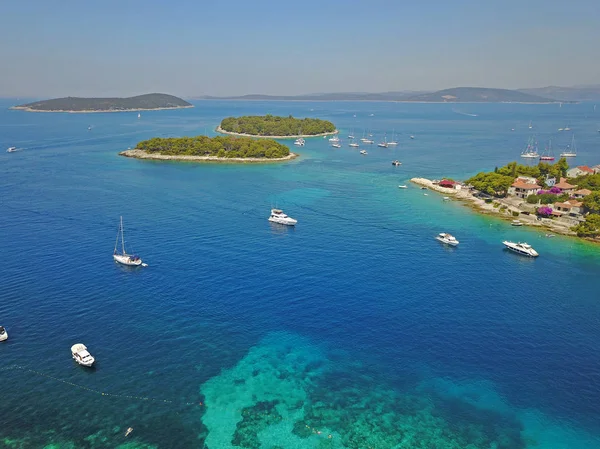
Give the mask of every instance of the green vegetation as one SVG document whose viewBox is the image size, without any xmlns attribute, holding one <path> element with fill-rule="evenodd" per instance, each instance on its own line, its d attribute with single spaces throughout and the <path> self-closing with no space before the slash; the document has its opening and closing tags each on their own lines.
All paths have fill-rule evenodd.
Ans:
<svg viewBox="0 0 600 449">
<path fill-rule="evenodd" d="M 229 117 L 222 120 L 220 127 L 223 131 L 245 134 L 256 136 L 282 136 L 309 135 L 315 135 L 335 132 L 335 127 L 333 123 L 324 120 L 307 118 L 302 119 L 298 119 L 291 116 L 285 117 L 275 116 L 268 114 L 264 116 L 253 116 Z"/>
<path fill-rule="evenodd" d="M 569 180 L 570 183 L 578 186 L 578 189 L 587 189 L 593 191 L 600 191 L 600 173 L 597 174 L 580 176 Z"/>
<path fill-rule="evenodd" d="M 499 197 L 503 197 L 507 195 L 508 189 L 514 181 L 513 177 L 507 175 L 503 175 L 499 173 L 484 173 L 482 172 L 465 181 L 466 184 L 471 185 L 477 190 L 481 192 Z"/>
<path fill-rule="evenodd" d="M 585 209 L 592 214 L 600 214 L 600 191 L 593 191 L 592 193 L 584 197 L 582 202 Z"/>
<path fill-rule="evenodd" d="M 569 199 L 569 195 L 565 193 L 560 195 L 549 193 L 530 195 L 526 198 L 527 203 L 532 204 L 550 204 L 554 203 L 558 201 L 565 201 Z"/>
<path fill-rule="evenodd" d="M 135 147 L 150 154 L 155 153 L 164 155 L 183 156 L 214 156 L 222 158 L 264 158 L 269 159 L 287 157 L 290 153 L 288 147 L 271 139 L 258 140 L 247 137 L 217 136 L 212 138 L 205 136 L 198 136 L 194 137 L 168 138 L 155 138 L 139 142 Z"/>
<path fill-rule="evenodd" d="M 576 232 L 578 236 L 583 237 L 589 237 L 594 238 L 600 236 L 600 215 L 596 214 L 589 214 L 584 221 L 571 229 Z"/>
<path fill-rule="evenodd" d="M 561 177 L 565 177 L 569 167 L 566 158 L 560 158 L 556 163 L 552 164 L 541 162 L 534 166 L 530 166 L 519 164 L 514 161 L 509 163 L 505 166 L 500 168 L 496 167 L 495 172 L 496 173 L 513 177 L 513 179 L 518 176 L 526 176 L 536 178 L 540 186 L 545 186 L 546 176 L 553 177 L 557 179 Z"/>
<path fill-rule="evenodd" d="M 70 97 L 47 100 L 31 103 L 13 107 L 13 109 L 23 109 L 33 111 L 56 111 L 83 112 L 81 111 L 109 112 L 133 110 L 144 110 L 170 108 L 179 108 L 194 107 L 191 104 L 177 97 L 171 95 L 156 93 L 126 98 L 86 98 Z"/>
</svg>

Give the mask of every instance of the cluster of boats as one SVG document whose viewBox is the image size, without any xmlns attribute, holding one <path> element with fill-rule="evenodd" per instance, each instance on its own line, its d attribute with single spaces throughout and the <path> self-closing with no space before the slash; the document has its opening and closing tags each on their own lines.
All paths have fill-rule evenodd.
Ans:
<svg viewBox="0 0 600 449">
<path fill-rule="evenodd" d="M 503 241 L 503 245 L 509 250 L 518 254 L 523 255 L 529 257 L 538 257 L 539 253 L 530 245 L 524 242 Z M 447 245 L 455 247 L 459 245 L 459 241 L 452 235 L 448 233 L 440 233 L 434 238 L 437 240 Z"/>
<path fill-rule="evenodd" d="M 529 138 L 527 145 L 521 154 L 521 158 L 532 159 L 538 159 L 542 161 L 554 161 L 555 159 L 552 148 L 552 141 L 550 140 L 542 155 L 538 151 L 538 144 L 533 136 Z M 560 154 L 560 157 L 576 157 L 577 153 L 574 134 L 570 143 Z"/>
</svg>

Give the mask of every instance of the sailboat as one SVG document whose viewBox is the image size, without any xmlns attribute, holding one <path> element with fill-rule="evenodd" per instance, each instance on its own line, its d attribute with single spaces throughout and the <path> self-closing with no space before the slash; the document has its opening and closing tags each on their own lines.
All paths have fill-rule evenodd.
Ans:
<svg viewBox="0 0 600 449">
<path fill-rule="evenodd" d="M 138 119 L 142 118 L 141 117 L 141 113 L 138 113 Z"/>
<path fill-rule="evenodd" d="M 118 263 L 128 266 L 147 266 L 138 256 L 134 255 L 130 255 L 126 253 L 124 241 L 124 232 L 122 216 L 121 215 L 120 220 L 119 232 L 118 231 L 113 254 L 113 259 Z M 118 251 L 119 237 L 121 241 L 121 252 Z"/>
<path fill-rule="evenodd" d="M 384 133 L 384 141 L 377 144 L 378 147 L 387 148 L 388 146 L 387 141 L 387 137 Z"/>
<path fill-rule="evenodd" d="M 394 146 L 398 145 L 398 143 L 395 139 L 395 130 L 393 130 L 392 140 L 389 142 L 387 142 L 388 147 L 390 146 Z"/>
<path fill-rule="evenodd" d="M 535 137 L 530 137 L 527 144 L 526 148 L 522 151 L 521 156 L 523 158 L 539 158 L 539 155 L 537 149 L 537 143 L 534 138 Z"/>
<path fill-rule="evenodd" d="M 354 129 L 353 129 L 351 134 L 349 135 L 348 136 L 349 139 L 353 139 L 355 138 L 354 133 Z"/>
<path fill-rule="evenodd" d="M 532 123 L 530 120 L 529 125 L 529 129 L 532 129 Z"/>
<path fill-rule="evenodd" d="M 363 133 L 363 137 L 359 140 L 364 143 L 365 143 L 369 140 L 367 136 L 366 138 L 366 128 Z"/>
<path fill-rule="evenodd" d="M 354 148 L 358 148 L 359 146 L 359 144 L 354 141 L 354 137 L 353 139 L 352 137 L 351 142 L 350 144 L 349 142 L 349 146 Z"/>
<path fill-rule="evenodd" d="M 575 157 L 578 155 L 577 154 L 574 135 L 573 134 L 571 144 L 567 146 L 567 148 L 560 155 L 560 157 Z"/>
<path fill-rule="evenodd" d="M 548 146 L 544 152 L 540 157 L 541 162 L 542 161 L 553 161 L 556 159 L 555 158 L 552 151 L 552 142 L 550 139 Z"/>
</svg>

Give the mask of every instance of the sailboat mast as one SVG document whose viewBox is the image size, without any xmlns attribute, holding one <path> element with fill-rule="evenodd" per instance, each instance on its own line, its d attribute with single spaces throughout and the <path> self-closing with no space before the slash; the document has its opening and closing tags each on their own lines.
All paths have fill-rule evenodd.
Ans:
<svg viewBox="0 0 600 449">
<path fill-rule="evenodd" d="M 124 233 L 122 217 L 121 215 L 120 220 L 121 237 L 122 245 L 122 254 L 125 255 L 124 238 Z"/>
</svg>

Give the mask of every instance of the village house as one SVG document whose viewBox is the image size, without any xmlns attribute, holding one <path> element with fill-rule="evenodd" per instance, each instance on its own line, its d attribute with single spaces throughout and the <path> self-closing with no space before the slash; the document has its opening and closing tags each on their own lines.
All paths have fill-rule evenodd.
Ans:
<svg viewBox="0 0 600 449">
<path fill-rule="evenodd" d="M 441 187 L 448 188 L 457 189 L 455 190 L 460 190 L 462 187 L 460 183 L 452 180 L 444 179 L 440 181 L 439 181 L 438 185 Z"/>
<path fill-rule="evenodd" d="M 567 214 L 572 217 L 580 217 L 583 212 L 583 203 L 574 199 L 569 200 L 564 202 L 558 202 L 554 203 L 554 210 L 560 211 L 564 214 Z"/>
<path fill-rule="evenodd" d="M 581 199 L 588 195 L 592 193 L 590 190 L 586 189 L 580 189 L 572 192 L 571 195 L 572 197 L 577 199 Z"/>
<path fill-rule="evenodd" d="M 559 188 L 563 191 L 562 192 L 570 194 L 571 193 L 576 190 L 577 186 L 575 185 L 569 184 L 566 179 L 561 177 L 559 182 L 554 185 Z"/>
<path fill-rule="evenodd" d="M 594 169 L 591 168 L 587 166 L 579 166 L 569 169 L 566 174 L 568 178 L 574 178 L 579 176 L 586 175 L 595 174 Z"/>
<path fill-rule="evenodd" d="M 591 168 L 593 169 L 595 174 L 600 174 L 600 165 L 596 165 Z"/>
<path fill-rule="evenodd" d="M 530 195 L 536 194 L 541 188 L 539 185 L 537 185 L 534 177 L 534 182 L 527 182 L 522 179 L 524 178 L 517 178 L 508 190 L 508 195 L 513 195 L 520 198 L 525 199 Z"/>
<path fill-rule="evenodd" d="M 523 176 L 519 176 L 514 180 L 517 181 L 522 181 L 523 183 L 532 184 L 537 184 L 537 179 L 534 177 Z"/>
</svg>

